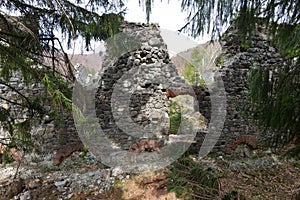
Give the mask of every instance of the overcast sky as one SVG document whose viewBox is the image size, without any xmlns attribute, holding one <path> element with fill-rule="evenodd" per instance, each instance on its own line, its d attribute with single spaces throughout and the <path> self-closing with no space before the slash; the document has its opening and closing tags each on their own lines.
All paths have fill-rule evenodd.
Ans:
<svg viewBox="0 0 300 200">
<path fill-rule="evenodd" d="M 154 4 L 150 18 L 150 22 L 159 23 L 160 27 L 167 30 L 176 31 L 183 27 L 186 23 L 185 21 L 187 14 L 186 12 L 181 12 L 181 0 L 172 0 L 168 3 L 166 0 L 162 1 L 162 2 L 158 0 L 154 2 Z M 138 0 L 128 0 L 125 6 L 127 7 L 127 13 L 125 16 L 125 20 L 132 22 L 146 22 L 146 13 L 144 8 L 139 6 Z M 207 36 L 197 38 L 196 41 L 198 43 L 203 43 L 209 40 L 211 38 Z M 187 37 L 189 35 L 184 33 Z M 189 38 L 193 40 L 193 38 Z"/>
<path fill-rule="evenodd" d="M 172 0 L 168 3 L 169 2 L 165 0 L 161 2 L 158 0 L 154 2 L 154 4 L 150 18 L 150 23 L 158 23 L 163 31 L 161 33 L 164 40 L 168 40 L 168 50 L 171 45 L 169 44 L 176 42 L 178 38 L 176 35 L 177 30 L 178 30 L 184 26 L 187 13 L 185 12 L 181 12 L 181 0 Z M 126 14 L 125 16 L 125 20 L 131 22 L 139 22 L 146 23 L 146 14 L 145 10 L 143 6 L 139 6 L 138 0 L 127 0 L 125 7 L 127 8 Z M 204 43 L 210 39 L 207 35 L 203 37 L 202 36 L 196 39 L 189 37 L 187 33 L 183 33 L 180 37 L 181 42 L 179 46 L 178 44 L 171 49 L 177 53 L 179 52 L 195 46 L 194 43 Z M 77 48 L 81 45 L 78 44 L 82 42 L 80 39 L 75 42 L 77 44 L 75 48 L 75 53 L 94 53 L 90 52 L 82 51 Z M 99 47 L 99 43 L 92 45 L 96 50 L 96 52 L 103 48 Z M 73 53 L 72 49 L 66 51 L 69 53 Z M 186 37 L 184 40 L 182 36 Z"/>
<path fill-rule="evenodd" d="M 184 25 L 184 21 L 186 14 L 181 12 L 181 3 L 180 1 L 172 0 L 168 5 L 167 1 L 155 1 L 154 7 L 152 8 L 152 12 L 150 16 L 150 22 L 159 23 L 161 27 L 162 28 L 172 30 L 174 31 L 179 29 Z M 128 0 L 128 2 L 126 6 L 128 10 L 126 16 L 125 14 L 125 18 L 127 21 L 136 22 L 146 22 L 146 15 L 145 11 L 142 6 L 141 8 L 139 5 L 138 0 Z"/>
</svg>

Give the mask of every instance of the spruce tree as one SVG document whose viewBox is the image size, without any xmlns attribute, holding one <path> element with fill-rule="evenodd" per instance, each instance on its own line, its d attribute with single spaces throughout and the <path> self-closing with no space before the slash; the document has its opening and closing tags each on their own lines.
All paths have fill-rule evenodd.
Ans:
<svg viewBox="0 0 300 200">
<path fill-rule="evenodd" d="M 62 0 L 2 0 L 0 7 L 0 86 L 16 94 L 17 99 L 13 100 L 9 97 L 2 94 L 0 97 L 4 106 L 0 107 L 0 119 L 1 125 L 8 132 L 10 137 L 0 139 L 0 143 L 10 146 L 18 146 L 30 144 L 30 131 L 33 124 L 37 119 L 42 119 L 45 114 L 49 115 L 51 119 L 56 119 L 60 117 L 62 111 L 71 109 L 71 88 L 67 87 L 74 81 L 73 68 L 66 50 L 64 43 L 71 47 L 75 38 L 82 38 L 84 42 L 83 48 L 90 49 L 91 41 L 105 40 L 118 32 L 124 14 L 122 2 L 116 2 L 97 0 L 92 0 L 84 4 L 84 1 L 78 0 L 74 1 Z M 45 89 L 44 92 L 30 96 L 26 95 L 17 85 L 12 85 L 10 79 L 17 75 L 22 76 L 25 83 L 29 89 L 32 84 L 43 84 Z M 11 107 L 17 107 L 27 115 L 22 121 L 18 120 L 18 116 L 12 112 Z"/>
<path fill-rule="evenodd" d="M 81 0 L 72 1 L 64 0 L 3 0 L 1 4 L 0 21 L 0 62 L 1 68 L 0 77 L 0 84 L 5 85 L 13 91 L 18 92 L 13 86 L 9 85 L 8 80 L 13 71 L 21 71 L 25 81 L 43 82 L 47 88 L 47 95 L 54 100 L 54 104 L 61 108 L 69 105 L 70 93 L 65 86 L 65 82 L 73 82 L 72 67 L 62 47 L 60 38 L 55 35 L 56 31 L 61 31 L 63 38 L 70 46 L 73 39 L 79 37 L 83 37 L 87 50 L 93 39 L 98 40 L 105 39 L 118 32 L 118 27 L 125 12 L 119 11 L 124 5 L 124 1 L 90 0 L 85 6 Z M 210 33 L 213 39 L 218 37 L 226 26 L 234 21 L 238 29 L 241 42 L 246 48 L 249 43 L 258 23 L 263 24 L 266 28 L 271 43 L 279 48 L 289 64 L 284 66 L 278 66 L 278 69 L 265 69 L 255 70 L 250 77 L 250 93 L 249 97 L 258 112 L 254 116 L 254 120 L 267 129 L 271 129 L 279 138 L 287 136 L 287 140 L 276 140 L 280 143 L 287 143 L 297 136 L 297 141 L 300 147 L 299 109 L 299 80 L 300 28 L 299 24 L 300 18 L 300 5 L 298 0 L 268 0 L 264 1 L 256 0 L 237 0 L 227 1 L 219 0 L 215 1 L 181 0 L 182 11 L 187 13 L 186 24 L 178 31 L 185 31 L 194 36 L 198 36 L 206 32 Z M 46 113 L 40 98 L 30 98 L 18 93 L 24 101 L 19 105 L 29 109 L 31 116 Z M 8 109 L 3 106 L 0 110 L 0 120 L 8 130 L 12 130 L 16 127 Z M 146 8 L 146 20 L 150 20 L 152 6 L 155 5 L 155 1 L 143 0 L 138 2 Z M 266 76 L 272 71 L 276 71 L 276 81 L 271 81 Z M 21 126 L 29 127 L 29 119 Z M 2 96 L 2 100 L 10 101 Z M 260 96 L 254 91 L 260 91 Z"/>
<path fill-rule="evenodd" d="M 276 146 L 286 145 L 292 141 L 296 143 L 296 147 L 288 152 L 296 156 L 300 157 L 300 124 L 299 120 L 300 112 L 300 35 L 300 6 L 299 1 L 290 1 L 284 0 L 274 1 L 270 0 L 264 1 L 256 0 L 212 1 L 182 0 L 182 9 L 188 12 L 187 23 L 181 30 L 189 31 L 194 37 L 204 33 L 204 31 L 211 33 L 212 38 L 220 36 L 224 26 L 234 23 L 238 30 L 241 44 L 246 48 L 251 44 L 251 40 L 258 26 L 264 26 L 270 43 L 280 50 L 281 55 L 285 60 L 285 65 L 268 68 L 253 68 L 249 77 L 249 86 L 250 84 L 248 99 L 251 103 L 247 108 L 248 117 L 260 126 L 264 131 L 273 133 L 273 137 L 271 143 Z"/>
</svg>

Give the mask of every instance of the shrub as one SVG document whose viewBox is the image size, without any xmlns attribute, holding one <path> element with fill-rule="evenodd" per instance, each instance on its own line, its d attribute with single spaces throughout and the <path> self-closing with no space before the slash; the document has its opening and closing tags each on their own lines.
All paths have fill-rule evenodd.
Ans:
<svg viewBox="0 0 300 200">
<path fill-rule="evenodd" d="M 219 196 L 219 186 L 220 184 L 217 177 L 216 177 L 207 171 L 204 170 L 199 163 L 197 163 L 188 158 L 181 158 L 169 167 L 168 182 L 168 190 L 176 193 L 178 197 L 188 200 L 193 199 L 217 199 Z"/>
</svg>

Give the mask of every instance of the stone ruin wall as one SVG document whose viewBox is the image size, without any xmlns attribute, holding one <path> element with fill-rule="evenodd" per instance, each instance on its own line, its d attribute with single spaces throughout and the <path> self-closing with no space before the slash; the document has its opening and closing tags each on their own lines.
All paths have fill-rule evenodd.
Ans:
<svg viewBox="0 0 300 200">
<path fill-rule="evenodd" d="M 226 93 L 226 99 L 227 103 L 226 110 L 227 114 L 222 133 L 215 147 L 215 150 L 220 153 L 232 153 L 237 146 L 244 143 L 258 142 L 262 144 L 269 139 L 269 135 L 259 135 L 259 129 L 246 119 L 244 117 L 242 113 L 246 98 L 248 88 L 249 88 L 247 79 L 249 70 L 253 67 L 272 67 L 279 64 L 284 64 L 284 60 L 280 55 L 278 49 L 269 45 L 266 36 L 263 31 L 263 27 L 258 24 L 256 31 L 248 48 L 243 48 L 239 40 L 237 31 L 234 26 L 230 26 L 228 30 L 224 34 L 219 42 L 220 42 L 222 49 L 221 57 L 224 62 L 219 63 L 218 70 L 222 77 Z M 205 130 L 198 132 L 196 145 L 191 147 L 195 150 L 199 149 L 204 138 L 208 131 Z"/>
<path fill-rule="evenodd" d="M 221 145 L 222 150 L 231 153 L 230 147 L 238 140 L 243 140 L 244 136 L 249 136 L 253 135 L 259 139 L 263 144 L 265 140 L 268 140 L 268 136 L 259 135 L 259 129 L 251 124 L 248 120 L 243 117 L 242 112 L 243 106 L 245 106 L 245 98 L 247 94 L 248 84 L 247 79 L 249 70 L 253 67 L 261 68 L 270 67 L 276 65 L 285 64 L 279 53 L 279 50 L 269 45 L 266 36 L 263 31 L 263 27 L 258 24 L 256 31 L 248 48 L 243 48 L 239 41 L 237 34 L 237 30 L 232 25 L 225 33 L 220 42 L 222 46 L 222 54 L 224 57 L 224 62 L 219 70 L 222 75 L 227 95 L 227 114 L 226 119 L 222 133 L 222 137 L 219 139 L 217 147 Z"/>
<path fill-rule="evenodd" d="M 133 121 L 141 126 L 145 127 L 150 124 L 156 123 L 166 127 L 169 125 L 168 118 L 165 114 L 169 108 L 169 102 L 166 96 L 166 90 L 170 88 L 167 84 L 155 83 L 152 79 L 161 71 L 164 76 L 159 80 L 172 78 L 176 82 L 181 83 L 174 88 L 186 87 L 186 83 L 178 74 L 175 67 L 170 61 L 165 45 L 160 35 L 159 26 L 155 25 L 151 25 L 130 23 L 124 23 L 126 24 L 122 27 L 123 31 L 134 37 L 139 37 L 142 42 L 142 46 L 128 53 L 123 55 L 118 59 L 114 61 L 112 65 L 107 64 L 103 64 L 102 77 L 96 97 L 97 101 L 96 106 L 96 110 L 100 125 L 106 132 L 107 136 L 124 149 L 128 149 L 137 139 L 129 136 L 117 127 L 111 112 L 111 102 L 102 100 L 110 97 L 112 93 L 112 85 L 127 71 L 136 66 L 142 66 L 143 72 L 140 77 L 134 79 L 139 86 L 136 91 L 131 97 L 130 110 L 130 114 Z M 224 83 L 225 87 L 227 102 L 227 114 L 221 136 L 218 140 L 215 150 L 221 153 L 225 153 L 231 143 L 241 136 L 246 135 L 255 135 L 257 131 L 240 113 L 245 97 L 245 91 L 248 87 L 247 82 L 247 73 L 251 67 L 266 67 L 283 62 L 276 48 L 269 46 L 263 33 L 257 32 L 253 38 L 252 45 L 246 50 L 242 48 L 238 41 L 236 30 L 232 26 L 224 35 L 220 42 L 222 46 L 222 54 L 224 61 L 218 69 Z M 49 154 L 58 150 L 63 146 L 69 144 L 73 145 L 81 143 L 76 131 L 72 116 L 72 114 L 66 114 L 64 118 L 64 127 L 56 131 L 53 122 L 46 122 L 44 118 L 41 123 L 35 126 L 32 131 L 32 138 L 35 143 L 35 148 L 38 153 Z M 193 87 L 199 103 L 199 110 L 209 121 L 211 108 L 210 93 L 207 88 Z M 37 91 L 44 87 L 35 85 L 25 86 L 22 82 L 24 81 L 16 75 L 9 81 L 28 95 L 34 95 Z M 208 131 L 200 129 L 197 133 L 196 142 L 191 149 L 195 152 L 199 150 L 201 144 Z M 5 86 L 1 86 L 1 95 L 8 97 L 14 100 L 16 98 L 14 92 L 10 91 Z M 1 106 L 15 111 L 15 113 L 22 113 L 19 108 L 13 106 L 6 102 L 1 101 Z M 165 137 L 163 130 L 159 130 L 160 134 L 155 136 L 161 138 Z M 123 89 L 130 90 L 129 85 Z M 187 90 L 190 88 L 185 88 L 182 90 Z M 20 116 L 21 120 L 25 116 Z"/>
<path fill-rule="evenodd" d="M 79 139 L 74 126 L 73 118 L 71 113 L 65 113 L 63 119 L 64 128 L 57 128 L 53 120 L 50 116 L 46 115 L 43 119 L 35 117 L 33 119 L 33 123 L 35 123 L 32 128 L 30 134 L 28 134 L 32 142 L 33 152 L 30 154 L 25 154 L 27 159 L 33 162 L 38 162 L 46 160 L 51 160 L 53 156 L 53 152 L 59 150 L 63 146 L 67 144 L 74 143 L 79 144 Z M 8 81 L 11 87 L 0 83 L 0 96 L 11 101 L 12 102 L 8 102 L 1 98 L 0 101 L 0 106 L 4 109 L 8 110 L 11 116 L 16 119 L 15 123 L 20 123 L 24 121 L 29 118 L 30 114 L 28 111 L 22 109 L 19 105 L 13 104 L 13 102 L 20 104 L 26 103 L 25 99 L 20 96 L 12 87 L 16 89 L 27 98 L 35 97 L 41 94 L 41 92 L 45 92 L 45 86 L 41 83 L 36 83 L 30 82 L 26 85 L 22 75 L 18 72 L 13 72 L 11 77 Z M 1 144 L 8 144 L 10 136 L 1 124 L 0 135 Z M 22 145 L 18 139 L 16 145 Z M 46 106 L 46 109 L 51 110 L 51 106 Z M 46 158 L 42 156 L 39 155 L 45 155 Z"/>
<path fill-rule="evenodd" d="M 170 61 L 166 47 L 160 34 L 160 30 L 156 24 L 144 25 L 139 25 L 131 23 L 127 23 L 124 30 L 125 35 L 121 35 L 122 39 L 128 37 L 130 42 L 133 40 L 136 45 L 130 51 L 123 54 L 114 62 L 109 62 L 103 65 L 100 81 L 100 85 L 96 95 L 96 112 L 101 128 L 110 139 L 123 149 L 128 149 L 141 139 L 152 139 L 161 141 L 165 143 L 168 137 L 168 131 L 170 123 L 168 114 L 169 108 L 169 101 L 166 94 L 168 88 L 188 88 L 187 84 L 184 80 L 178 73 L 175 66 Z M 114 91 L 116 95 L 116 99 L 112 98 Z"/>
</svg>

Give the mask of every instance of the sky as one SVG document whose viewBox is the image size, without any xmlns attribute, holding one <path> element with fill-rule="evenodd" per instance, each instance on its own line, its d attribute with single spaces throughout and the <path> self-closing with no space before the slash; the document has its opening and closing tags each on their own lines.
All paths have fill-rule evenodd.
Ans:
<svg viewBox="0 0 300 200">
<path fill-rule="evenodd" d="M 159 23 L 161 27 L 162 28 L 175 31 L 179 29 L 183 26 L 185 22 L 184 20 L 186 16 L 186 14 L 181 12 L 181 1 L 175 0 L 173 0 L 168 3 L 167 1 L 160 2 L 162 1 L 155 1 L 154 3 L 154 7 L 152 8 L 152 12 L 150 16 L 150 22 L 157 23 Z M 146 22 L 146 15 L 145 11 L 142 6 L 141 8 L 139 5 L 138 0 L 128 0 L 128 2 L 126 6 L 128 10 L 126 16 L 125 14 L 125 18 L 127 21 L 134 22 Z"/>
<path fill-rule="evenodd" d="M 170 0 L 168 4 L 167 0 L 162 1 L 156 0 L 154 3 L 150 17 L 150 23 L 159 23 L 161 29 L 165 29 L 165 31 L 162 31 L 162 36 L 165 41 L 168 40 L 170 41 L 170 37 L 174 38 L 175 42 L 178 37 L 170 32 L 173 31 L 174 33 L 185 25 L 186 21 L 187 13 L 181 10 L 181 0 Z M 143 6 L 139 6 L 138 0 L 128 0 L 126 5 L 127 9 L 127 13 L 125 16 L 125 20 L 132 22 L 146 22 L 146 13 L 144 8 L 143 10 Z M 193 47 L 192 43 L 196 43 L 199 44 L 204 43 L 210 40 L 210 36 L 208 35 L 200 36 L 196 39 L 189 36 L 188 33 L 181 33 L 180 40 L 183 41 L 180 46 L 174 47 L 176 52 L 185 50 L 189 48 Z M 187 40 L 188 44 L 183 42 Z M 188 38 L 183 39 L 184 36 Z M 181 46 L 180 50 L 178 48 Z"/>
<path fill-rule="evenodd" d="M 155 1 L 152 10 L 150 17 L 150 23 L 159 23 L 161 29 L 164 29 L 172 31 L 177 31 L 185 25 L 186 21 L 187 14 L 185 11 L 181 11 L 181 0 L 175 0 L 169 1 L 166 0 L 162 1 Z M 125 20 L 132 22 L 146 22 L 146 13 L 144 8 L 143 10 L 143 6 L 139 6 L 138 0 L 128 0 L 126 5 L 127 9 L 127 13 L 125 16 Z M 198 43 L 204 43 L 210 40 L 210 35 L 206 35 L 196 38 L 196 39 L 189 37 L 187 33 L 181 33 Z"/>
<path fill-rule="evenodd" d="M 185 25 L 186 21 L 187 13 L 181 11 L 181 0 L 169 0 L 169 4 L 167 0 L 160 1 L 158 0 L 154 2 L 154 4 L 150 17 L 150 23 L 159 23 L 162 32 L 161 34 L 164 40 L 170 40 L 170 38 L 176 41 L 177 37 L 176 32 Z M 139 5 L 139 0 L 126 0 L 125 3 L 126 11 L 125 20 L 131 22 L 137 22 L 146 23 L 146 13 L 144 7 Z M 208 35 L 202 36 L 195 39 L 191 37 L 186 33 L 181 33 L 180 37 L 181 43 L 180 45 L 177 45 L 176 49 L 173 50 L 176 52 L 183 51 L 189 48 L 194 47 L 190 44 L 198 44 L 207 42 L 210 38 Z M 102 49 L 102 47 L 99 47 L 99 44 L 94 44 L 95 49 Z M 85 53 L 94 53 L 92 52 L 82 52 Z M 68 52 L 72 52 L 71 48 Z M 74 53 L 80 53 L 79 51 Z M 182 38 L 185 37 L 185 39 Z"/>
</svg>

